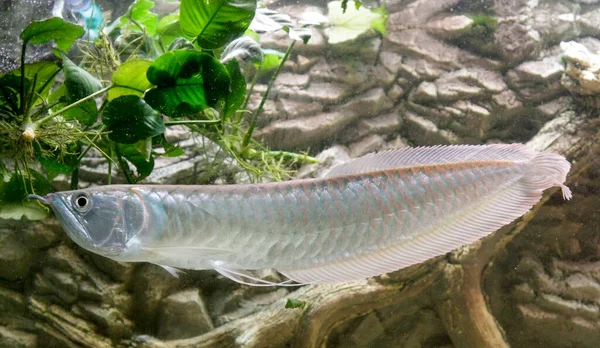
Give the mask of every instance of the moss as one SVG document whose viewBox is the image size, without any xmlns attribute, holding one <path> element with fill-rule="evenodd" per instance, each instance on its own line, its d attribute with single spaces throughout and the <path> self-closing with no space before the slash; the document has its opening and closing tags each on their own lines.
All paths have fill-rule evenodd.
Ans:
<svg viewBox="0 0 600 348">
<path fill-rule="evenodd" d="M 470 27 L 474 30 L 481 31 L 488 33 L 492 33 L 496 30 L 497 26 L 497 21 L 496 17 L 484 14 L 467 14 L 466 16 L 472 20 L 474 20 Z"/>
<path fill-rule="evenodd" d="M 561 64 L 562 64 L 564 69 L 566 69 L 568 64 L 568 58 L 565 56 L 561 56 L 560 59 Z"/>
</svg>

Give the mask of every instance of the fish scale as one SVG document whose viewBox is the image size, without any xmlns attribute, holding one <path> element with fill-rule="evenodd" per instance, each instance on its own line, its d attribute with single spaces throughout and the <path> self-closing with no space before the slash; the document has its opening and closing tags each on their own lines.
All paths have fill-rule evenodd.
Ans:
<svg viewBox="0 0 600 348">
<path fill-rule="evenodd" d="M 541 199 L 542 190 L 558 185 L 567 199 L 572 195 L 563 183 L 571 165 L 560 155 L 532 151 L 519 144 L 509 145 L 456 146 L 404 149 L 365 156 L 332 169 L 325 178 L 252 185 L 192 186 L 154 186 L 148 185 L 112 186 L 52 194 L 40 199 L 50 204 L 72 238 L 83 247 L 120 261 L 147 261 L 165 266 L 198 269 L 215 269 L 231 279 L 245 283 L 244 279 L 252 279 L 251 285 L 267 284 L 243 272 L 273 267 L 292 280 L 302 283 L 323 283 L 353 280 L 388 272 L 420 262 L 481 238 L 522 215 Z M 125 238 L 108 238 L 113 244 L 122 239 L 128 240 L 119 254 L 105 252 L 105 240 L 85 244 L 85 240 L 113 233 L 102 229 L 113 226 L 94 216 L 122 216 L 120 212 L 103 215 L 105 210 L 118 205 L 122 200 L 131 219 L 125 219 Z M 80 194 L 87 194 L 97 204 L 75 222 L 63 223 L 73 215 L 62 212 L 73 209 L 69 204 Z"/>
</svg>

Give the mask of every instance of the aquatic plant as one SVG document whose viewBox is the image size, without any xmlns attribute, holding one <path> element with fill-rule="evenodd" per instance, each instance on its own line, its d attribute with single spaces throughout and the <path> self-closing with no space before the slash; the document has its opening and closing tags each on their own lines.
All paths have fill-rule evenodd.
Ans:
<svg viewBox="0 0 600 348">
<path fill-rule="evenodd" d="M 328 3 L 328 11 L 329 25 L 326 31 L 329 38 L 328 41 L 331 45 L 352 40 L 357 38 L 372 29 L 378 32 L 382 35 L 386 35 L 387 12 L 383 6 L 370 10 L 362 6 L 360 2 L 355 2 L 356 6 L 348 8 L 347 1 L 333 1 Z"/>
<path fill-rule="evenodd" d="M 21 34 L 22 44 L 21 67 L 0 77 L 0 148 L 3 160 L 0 164 L 0 217 L 39 219 L 47 216 L 47 208 L 24 199 L 29 193 L 44 194 L 52 191 L 51 180 L 60 174 L 69 175 L 72 190 L 78 187 L 80 162 L 90 148 L 96 148 L 109 162 L 107 177 L 110 185 L 113 167 L 118 167 L 129 184 L 138 182 L 152 173 L 156 156 L 176 157 L 183 154 L 183 150 L 167 141 L 163 135 L 168 126 L 183 125 L 209 139 L 237 161 L 253 181 L 265 176 L 278 180 L 288 177 L 295 163 L 316 161 L 307 155 L 280 151 L 271 151 L 253 139 L 252 135 L 268 93 L 255 111 L 247 110 L 246 75 L 251 73 L 256 76 L 271 71 L 270 89 L 297 40 L 308 41 L 307 33 L 289 23 L 279 24 L 274 30 L 285 29 L 293 39 L 286 53 L 274 60 L 250 37 L 244 36 L 257 11 L 256 0 L 238 1 L 234 4 L 227 0 L 210 2 L 182 0 L 180 13 L 161 17 L 152 12 L 153 0 L 136 0 L 126 13 L 100 32 L 97 41 L 77 43 L 82 55 L 80 66 L 70 60 L 66 53 L 85 32 L 82 27 L 57 18 L 31 23 Z M 56 60 L 25 65 L 27 45 L 54 42 Z M 62 71 L 65 84 L 57 83 L 56 78 Z M 249 64 L 257 66 L 251 69 L 242 69 Z"/>
</svg>

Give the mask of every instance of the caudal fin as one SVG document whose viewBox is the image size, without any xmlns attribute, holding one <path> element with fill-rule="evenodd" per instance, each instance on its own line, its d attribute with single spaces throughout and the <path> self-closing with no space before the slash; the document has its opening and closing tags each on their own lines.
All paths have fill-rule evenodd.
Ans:
<svg viewBox="0 0 600 348">
<path fill-rule="evenodd" d="M 560 186 L 562 191 L 562 195 L 564 199 L 568 200 L 572 198 L 571 190 L 564 184 L 568 173 L 571 167 L 570 163 L 562 156 L 558 154 L 546 152 L 541 152 L 533 159 L 530 171 L 523 180 L 526 184 L 533 185 L 532 189 L 540 190 L 540 192 L 554 186 Z"/>
</svg>

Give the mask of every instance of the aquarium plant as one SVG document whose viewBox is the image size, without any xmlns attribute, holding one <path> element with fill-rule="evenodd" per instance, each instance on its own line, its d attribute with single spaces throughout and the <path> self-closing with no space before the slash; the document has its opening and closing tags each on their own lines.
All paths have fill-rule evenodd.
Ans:
<svg viewBox="0 0 600 348">
<path fill-rule="evenodd" d="M 113 171 L 118 168 L 128 183 L 138 183 L 152 173 L 156 156 L 176 157 L 183 154 L 183 150 L 167 141 L 163 133 L 169 127 L 182 125 L 212 141 L 237 161 L 253 181 L 265 176 L 272 180 L 280 180 L 290 175 L 293 164 L 316 161 L 307 155 L 280 151 L 271 151 L 253 139 L 252 135 L 269 91 L 297 40 L 307 41 L 309 37 L 305 29 L 293 26 L 288 17 L 258 8 L 256 0 L 226 0 L 210 1 L 182 0 L 180 11 L 160 18 L 153 10 L 153 0 L 136 0 L 125 14 L 100 31 L 96 40 L 84 36 L 85 28 L 56 17 L 33 22 L 21 33 L 22 45 L 21 64 L 19 68 L 0 77 L 0 147 L 2 158 L 0 165 L 0 218 L 19 218 L 42 219 L 48 214 L 47 208 L 34 201 L 24 200 L 28 193 L 42 195 L 52 191 L 51 180 L 60 175 L 68 175 L 71 189 L 78 188 L 80 161 L 92 147 L 102 154 L 108 162 L 107 180 L 110 185 Z M 287 52 L 264 51 L 251 36 L 258 35 L 248 30 L 255 16 L 271 14 L 271 30 L 286 30 L 292 39 Z M 247 110 L 248 98 L 246 79 L 266 73 L 271 73 L 267 92 L 256 110 Z M 56 60 L 25 64 L 28 46 L 51 43 Z M 80 53 L 74 58 L 66 54 L 76 44 Z"/>
</svg>

